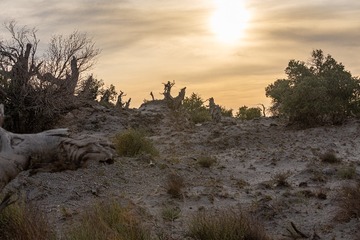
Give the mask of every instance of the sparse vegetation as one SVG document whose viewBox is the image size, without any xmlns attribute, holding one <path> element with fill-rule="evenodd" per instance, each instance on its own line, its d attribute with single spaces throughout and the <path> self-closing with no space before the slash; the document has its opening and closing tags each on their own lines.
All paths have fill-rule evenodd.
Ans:
<svg viewBox="0 0 360 240">
<path fill-rule="evenodd" d="M 136 129 L 129 129 L 125 131 L 116 135 L 113 140 L 115 148 L 117 152 L 120 156 L 132 157 L 141 154 L 149 154 L 153 156 L 157 156 L 159 153 L 158 151 L 150 140 L 146 138 L 144 131 Z"/>
<path fill-rule="evenodd" d="M 222 210 L 218 212 L 200 212 L 193 216 L 189 224 L 189 236 L 197 240 L 217 240 L 221 239 L 232 240 L 247 239 L 266 240 L 271 239 L 267 234 L 262 226 L 262 224 L 251 218 L 245 214 L 239 211 L 226 210 Z"/>
<path fill-rule="evenodd" d="M 275 174 L 272 178 L 272 183 L 277 187 L 289 187 L 290 185 L 287 180 L 291 175 L 291 172 L 282 172 Z"/>
<path fill-rule="evenodd" d="M 338 163 L 342 161 L 337 157 L 335 152 L 333 151 L 328 151 L 324 153 L 325 154 L 320 155 L 320 160 L 325 163 Z"/>
<path fill-rule="evenodd" d="M 165 207 L 162 211 L 162 216 L 164 220 L 169 221 L 173 221 L 179 218 L 181 213 L 181 212 L 180 208 L 169 206 L 171 207 Z"/>
<path fill-rule="evenodd" d="M 32 205 L 27 204 L 18 202 L 8 207 L 0 213 L 0 239 L 27 240 L 56 240 L 55 235 L 52 231 L 52 229 L 43 215 L 42 212 L 37 209 Z"/>
<path fill-rule="evenodd" d="M 338 176 L 342 179 L 353 179 L 355 177 L 356 173 L 356 167 L 352 165 L 347 165 L 349 166 L 343 166 L 338 169 Z"/>
<path fill-rule="evenodd" d="M 209 168 L 214 165 L 217 161 L 218 160 L 214 157 L 208 156 L 200 156 L 197 161 L 200 166 L 205 168 Z"/>
<path fill-rule="evenodd" d="M 74 225 L 66 234 L 66 240 L 87 240 L 89 239 L 96 240 L 150 240 L 150 234 L 142 225 L 134 210 L 129 207 L 123 207 L 115 201 L 109 201 L 111 202 L 98 203 L 87 210 L 82 216 L 79 223 Z"/>
<path fill-rule="evenodd" d="M 197 123 L 202 123 L 211 120 L 211 116 L 209 111 L 204 105 L 204 101 L 199 94 L 193 93 L 190 97 L 186 97 L 183 102 L 183 109 L 187 112 L 188 112 L 190 116 L 190 120 L 196 124 Z"/>
<path fill-rule="evenodd" d="M 339 210 L 337 214 L 336 219 L 340 221 L 348 221 L 352 218 L 360 218 L 360 183 L 355 184 L 357 185 L 351 186 L 345 186 L 339 191 L 338 198 L 339 206 Z"/>
<path fill-rule="evenodd" d="M 185 186 L 183 177 L 177 174 L 173 173 L 172 173 L 167 176 L 166 188 L 167 192 L 167 193 L 171 195 L 174 198 L 180 198 L 182 195 L 182 190 L 184 186 Z"/>
<path fill-rule="evenodd" d="M 260 118 L 262 115 L 262 110 L 258 107 L 254 107 L 250 108 L 246 106 L 241 106 L 243 107 L 240 107 L 235 117 L 242 120 L 249 120 L 257 118 Z"/>
</svg>

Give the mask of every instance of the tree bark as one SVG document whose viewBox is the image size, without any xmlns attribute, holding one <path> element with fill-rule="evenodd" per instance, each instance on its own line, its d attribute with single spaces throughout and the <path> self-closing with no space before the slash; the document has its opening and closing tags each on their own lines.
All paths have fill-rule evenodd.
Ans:
<svg viewBox="0 0 360 240">
<path fill-rule="evenodd" d="M 70 138 L 68 129 L 64 128 L 55 129 L 33 134 L 17 134 L 5 130 L 0 126 L 0 191 L 13 179 L 22 171 L 29 169 L 35 169 L 35 171 L 59 171 L 69 169 L 74 170 L 83 166 L 90 160 L 96 160 L 100 162 L 113 163 L 113 148 L 111 143 L 104 141 L 100 141 L 87 136 L 82 139 L 76 139 Z M 0 125 L 3 121 L 4 113 L 4 109 L 2 104 L 0 104 Z"/>
</svg>

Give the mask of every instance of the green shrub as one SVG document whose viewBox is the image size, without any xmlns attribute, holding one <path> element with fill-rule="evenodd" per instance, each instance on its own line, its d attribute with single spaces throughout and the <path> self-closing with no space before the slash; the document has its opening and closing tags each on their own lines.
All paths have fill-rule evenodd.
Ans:
<svg viewBox="0 0 360 240">
<path fill-rule="evenodd" d="M 140 221 L 131 208 L 125 208 L 115 201 L 110 201 L 110 203 L 99 203 L 89 209 L 82 215 L 79 223 L 72 226 L 66 233 L 66 240 L 86 240 L 90 239 L 95 240 L 145 240 L 150 239 L 150 233 L 141 225 Z"/>
<path fill-rule="evenodd" d="M 133 129 L 129 129 L 125 131 L 116 135 L 113 140 L 117 153 L 121 156 L 132 157 L 143 153 L 147 154 L 151 154 L 153 156 L 157 156 L 159 153 L 150 140 L 146 138 L 144 131 Z"/>
<path fill-rule="evenodd" d="M 180 216 L 181 210 L 179 208 L 175 207 L 167 207 L 162 210 L 162 216 L 164 220 L 169 221 L 173 221 L 179 218 Z"/>
<path fill-rule="evenodd" d="M 41 212 L 32 205 L 21 203 L 16 203 L 4 209 L 0 214 L 0 239 L 39 240 L 47 240 L 56 239 L 54 234 L 51 230 L 51 228 Z"/>
<path fill-rule="evenodd" d="M 267 235 L 264 229 L 260 223 L 239 211 L 223 210 L 219 212 L 200 212 L 193 216 L 189 223 L 189 236 L 197 240 L 218 240 L 222 239 L 231 240 L 247 239 L 266 240 L 271 239 Z"/>
<path fill-rule="evenodd" d="M 233 117 L 233 109 L 226 109 L 225 107 L 221 106 L 220 107 L 221 111 L 221 115 L 225 117 Z"/>
<path fill-rule="evenodd" d="M 288 117 L 291 123 L 299 123 L 307 126 L 311 126 L 328 123 L 337 124 L 342 123 L 346 117 L 359 112 L 359 79 L 352 76 L 350 72 L 346 71 L 344 66 L 329 55 L 325 56 L 322 50 L 313 50 L 310 63 L 306 63 L 302 61 L 291 60 L 288 65 L 285 71 L 287 78 L 278 80 L 266 87 L 266 96 L 272 98 L 273 104 L 271 108 L 274 115 L 282 115 Z"/>
<path fill-rule="evenodd" d="M 342 179 L 353 179 L 355 177 L 356 173 L 356 167 L 352 165 L 348 166 L 345 166 L 341 167 L 338 171 L 338 176 Z"/>
<path fill-rule="evenodd" d="M 238 112 L 237 113 L 235 117 L 240 119 L 243 120 L 250 120 L 256 118 L 258 118 L 262 116 L 261 109 L 259 107 L 253 108 L 248 108 L 247 106 L 244 106 L 240 107 Z"/>
<path fill-rule="evenodd" d="M 202 123 L 211 120 L 211 116 L 209 110 L 204 106 L 204 102 L 205 102 L 198 94 L 194 93 L 189 97 L 186 97 L 183 102 L 183 109 L 187 112 L 188 112 L 190 116 L 190 120 L 196 124 L 197 123 Z"/>
</svg>

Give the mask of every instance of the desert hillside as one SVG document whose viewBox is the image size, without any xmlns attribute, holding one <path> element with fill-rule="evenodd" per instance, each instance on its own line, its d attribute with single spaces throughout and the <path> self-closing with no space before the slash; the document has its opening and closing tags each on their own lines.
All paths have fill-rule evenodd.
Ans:
<svg viewBox="0 0 360 240">
<path fill-rule="evenodd" d="M 92 137 L 101 140 L 110 140 L 118 133 L 130 128 L 144 129 L 159 152 L 158 157 L 144 154 L 134 157 L 116 157 L 114 164 L 106 164 L 90 161 L 86 167 L 75 171 L 47 172 L 39 172 L 30 176 L 28 171 L 23 172 L 7 186 L 7 189 L 17 189 L 26 197 L 26 201 L 33 204 L 42 212 L 56 232 L 58 239 L 64 239 L 64 232 L 79 221 L 84 212 L 96 203 L 116 200 L 125 206 L 131 206 L 140 218 L 145 227 L 150 230 L 153 239 L 193 239 L 187 236 L 189 221 L 197 212 L 218 211 L 225 209 L 240 209 L 255 218 L 258 224 L 262 224 L 269 236 L 275 239 L 296 239 L 296 234 L 289 232 L 291 222 L 310 239 L 360 239 L 360 221 L 354 216 L 347 217 L 347 213 L 342 206 L 345 200 L 341 194 L 345 187 L 355 186 L 359 182 L 360 160 L 360 122 L 356 119 L 350 119 L 340 126 L 326 126 L 301 130 L 287 127 L 283 120 L 276 118 L 263 118 L 246 121 L 230 118 L 223 118 L 219 123 L 211 122 L 196 125 L 187 120 L 186 116 L 172 111 L 158 102 L 150 102 L 138 109 L 120 110 L 106 108 L 98 104 L 75 110 L 69 113 L 59 121 L 58 127 L 69 127 L 74 138 Z M 174 179 L 181 182 L 178 194 L 170 194 L 169 185 Z M 170 219 L 163 216 L 165 209 L 176 210 L 177 215 Z M 356 207 L 348 204 L 347 208 Z"/>
</svg>

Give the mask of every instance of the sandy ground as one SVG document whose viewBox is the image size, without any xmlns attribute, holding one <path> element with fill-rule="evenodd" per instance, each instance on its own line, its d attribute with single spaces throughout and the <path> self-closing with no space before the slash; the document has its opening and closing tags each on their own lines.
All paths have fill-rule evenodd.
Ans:
<svg viewBox="0 0 360 240">
<path fill-rule="evenodd" d="M 342 186 L 353 184 L 359 181 L 360 161 L 360 121 L 352 119 L 342 126 L 330 126 L 299 130 L 286 127 L 284 122 L 278 119 L 266 118 L 248 121 L 226 118 L 217 124 L 211 122 L 195 125 L 185 120 L 184 116 L 172 113 L 160 104 L 151 104 L 140 109 L 121 112 L 96 106 L 81 109 L 68 114 L 59 122 L 59 127 L 69 127 L 75 136 L 90 136 L 100 139 L 109 139 L 117 133 L 129 127 L 141 127 L 147 130 L 152 141 L 160 152 L 159 157 L 142 156 L 134 158 L 117 157 L 114 164 L 108 165 L 92 162 L 85 168 L 76 170 L 51 173 L 44 172 L 29 176 L 28 172 L 23 172 L 8 187 L 16 187 L 26 194 L 26 198 L 41 209 L 55 228 L 60 240 L 64 229 L 78 219 L 84 209 L 98 201 L 114 199 L 139 207 L 144 215 L 144 221 L 152 231 L 154 237 L 161 234 L 169 239 L 186 239 L 187 222 L 195 212 L 213 209 L 240 208 L 261 220 L 269 234 L 275 239 L 292 239 L 285 236 L 290 222 L 294 222 L 301 231 L 310 235 L 315 232 L 323 239 L 360 239 L 360 221 L 356 219 L 343 223 L 334 220 L 339 206 L 337 195 Z M 185 180 L 181 198 L 174 198 L 166 192 L 168 174 L 177 174 Z M 180 217 L 173 221 L 165 221 L 162 216 L 162 210 L 169 207 L 181 209 Z M 320 162 L 320 156 L 328 151 L 334 151 L 342 163 L 334 164 Z M 345 179 L 339 174 L 345 166 L 353 166 L 357 169 L 353 179 Z M 208 168 L 201 167 L 197 161 L 205 156 L 216 158 L 216 164 Z M 281 186 L 277 180 L 280 175 L 286 176 L 287 185 Z"/>
</svg>

